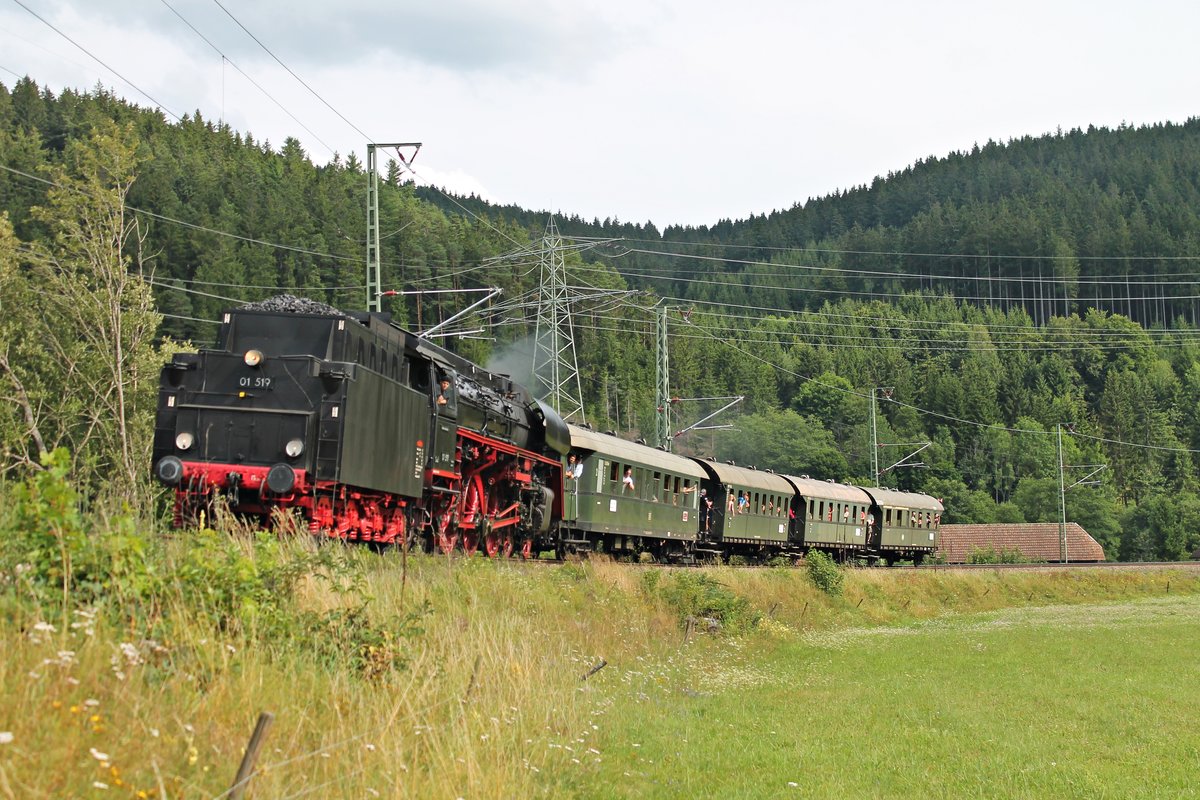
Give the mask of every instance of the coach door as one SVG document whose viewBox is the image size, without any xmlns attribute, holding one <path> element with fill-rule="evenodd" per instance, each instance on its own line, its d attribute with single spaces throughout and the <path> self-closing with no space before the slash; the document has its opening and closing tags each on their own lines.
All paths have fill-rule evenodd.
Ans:
<svg viewBox="0 0 1200 800">
<path fill-rule="evenodd" d="M 877 504 L 872 503 L 868 508 L 866 522 L 868 540 L 867 541 L 867 547 L 868 551 L 876 553 L 880 552 L 882 541 L 883 509 Z"/>
</svg>

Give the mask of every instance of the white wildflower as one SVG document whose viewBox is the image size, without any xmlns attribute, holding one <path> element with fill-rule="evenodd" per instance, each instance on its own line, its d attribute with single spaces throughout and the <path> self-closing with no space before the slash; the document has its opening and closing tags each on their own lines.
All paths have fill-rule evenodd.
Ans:
<svg viewBox="0 0 1200 800">
<path fill-rule="evenodd" d="M 0 745 L 5 744 L 11 744 L 14 740 L 14 734 L 9 731 L 0 731 Z"/>
<path fill-rule="evenodd" d="M 90 748 L 89 752 L 92 757 L 99 761 L 109 761 L 109 755 L 100 751 L 93 747 L 94 748 Z"/>
</svg>

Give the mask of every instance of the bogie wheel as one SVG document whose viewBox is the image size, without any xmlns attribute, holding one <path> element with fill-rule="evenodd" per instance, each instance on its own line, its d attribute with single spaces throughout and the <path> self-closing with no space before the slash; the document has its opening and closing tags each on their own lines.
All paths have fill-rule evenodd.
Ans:
<svg viewBox="0 0 1200 800">
<path fill-rule="evenodd" d="M 502 548 L 502 557 L 509 558 L 513 556 L 514 550 L 514 541 L 511 535 L 507 535 L 503 537 Z"/>
<path fill-rule="evenodd" d="M 448 555 L 454 550 L 458 543 L 459 537 L 457 533 L 439 533 L 435 535 L 436 545 L 441 552 Z"/>
<path fill-rule="evenodd" d="M 535 558 L 536 556 L 533 552 L 533 544 L 531 539 L 527 538 L 524 538 L 521 544 L 520 551 L 521 558 L 527 560 L 531 558 Z"/>
<path fill-rule="evenodd" d="M 500 536 L 493 532 L 489 532 L 484 537 L 484 546 L 486 554 L 490 558 L 494 558 L 500 553 L 502 544 Z"/>
<path fill-rule="evenodd" d="M 462 534 L 462 546 L 465 553 L 468 557 L 475 555 L 479 548 L 480 538 L 477 532 L 472 531 Z"/>
</svg>

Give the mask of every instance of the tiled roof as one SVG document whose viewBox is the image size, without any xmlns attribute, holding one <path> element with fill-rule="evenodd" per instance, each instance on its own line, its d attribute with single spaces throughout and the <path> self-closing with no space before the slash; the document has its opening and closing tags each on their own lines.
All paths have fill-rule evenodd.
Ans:
<svg viewBox="0 0 1200 800">
<path fill-rule="evenodd" d="M 940 526 L 940 541 L 938 554 L 948 563 L 966 563 L 973 549 L 993 549 L 998 553 L 1004 550 L 1018 549 L 1026 557 L 1033 561 L 1060 562 L 1059 523 L 1022 523 L 1018 524 L 944 524 Z M 1102 547 L 1078 523 L 1067 523 L 1066 529 L 1068 561 L 1105 561 L 1105 555 Z"/>
</svg>

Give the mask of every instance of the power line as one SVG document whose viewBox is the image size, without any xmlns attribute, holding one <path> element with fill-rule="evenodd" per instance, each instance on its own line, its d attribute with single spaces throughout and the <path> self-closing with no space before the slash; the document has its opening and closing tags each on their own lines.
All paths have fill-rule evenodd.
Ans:
<svg viewBox="0 0 1200 800">
<path fill-rule="evenodd" d="M 336 155 L 336 151 L 299 120 L 295 115 L 245 72 L 166 0 L 159 0 L 201 39 L 253 85 L 326 149 L 332 155 Z"/>
<path fill-rule="evenodd" d="M 919 293 L 892 293 L 873 291 L 859 291 L 840 288 L 824 288 L 735 283 L 728 280 L 717 280 L 690 278 L 670 278 L 659 275 L 648 274 L 626 270 L 617 270 L 622 277 L 633 277 L 651 280 L 664 280 L 675 283 L 727 286 L 732 285 L 745 290 L 765 290 L 785 292 L 798 292 L 818 294 L 835 294 L 841 296 L 858 296 L 874 298 L 907 298 Z M 1137 297 L 1116 297 L 1104 298 L 1112 302 L 1120 301 L 1179 300 L 1200 299 L 1200 295 L 1153 295 Z M 945 294 L 933 296 L 945 296 L 960 300 L 995 301 L 993 297 Z M 707 260 L 720 261 L 724 260 L 710 257 L 700 257 L 681 255 L 681 257 L 703 258 Z M 1044 298 L 1052 302 L 1058 302 L 1063 298 Z"/>
<path fill-rule="evenodd" d="M 1144 256 L 1122 255 L 1107 256 L 1053 255 L 985 254 L 896 251 L 875 251 L 809 247 L 804 245 L 784 246 L 775 246 L 679 240 L 662 239 L 641 239 L 621 237 L 623 241 L 650 244 L 667 244 L 719 248 L 785 252 L 809 252 L 842 255 L 862 255 L 931 258 L 994 260 L 1107 261 L 1200 261 L 1200 255 L 1172 256 Z M 604 238 L 573 234 L 571 238 Z"/>
<path fill-rule="evenodd" d="M 707 337 L 714 342 L 726 344 L 738 352 L 756 361 L 766 364 L 776 370 L 792 376 L 798 379 L 862 399 L 868 400 L 869 396 L 855 390 L 828 384 L 814 378 L 792 371 L 781 365 L 773 363 L 749 350 L 736 346 L 731 338 L 711 335 Z M 891 398 L 890 402 L 918 413 L 947 421 L 984 429 L 997 430 L 1017 434 L 1051 435 L 1051 431 L 1014 428 L 1006 426 L 962 418 L 926 409 Z M 1170 452 L 1200 453 L 1200 451 L 1186 448 L 1174 448 L 1136 443 L 1078 433 L 1072 434 L 1116 445 Z M 651 310 L 626 302 L 627 307 L 649 315 Z"/>
<path fill-rule="evenodd" d="M 795 276 L 797 270 L 898 280 L 942 281 L 947 282 L 1018 283 L 1084 286 L 1107 284 L 1118 281 L 1131 285 L 1169 286 L 1197 284 L 1196 280 L 1169 281 L 1163 280 L 1143 280 L 1149 276 L 1142 274 L 1098 275 L 1082 277 L 1038 276 L 984 275 L 919 273 L 900 270 L 871 270 L 856 268 L 746 259 L 731 259 L 724 257 L 656 250 L 625 248 L 624 252 L 612 254 L 611 258 L 624 258 L 630 254 L 663 256 L 676 259 L 690 259 L 754 267 L 786 267 L 793 271 L 768 273 L 758 271 L 735 273 L 739 276 L 759 278 Z M 663 275 L 656 279 L 669 280 L 676 274 L 712 274 L 711 270 L 699 269 L 689 270 L 666 266 L 642 265 L 637 269 L 662 271 Z M 1169 273 L 1169 277 L 1196 276 L 1200 273 Z"/>
<path fill-rule="evenodd" d="M 59 35 L 91 58 L 145 97 L 170 116 L 177 121 L 181 121 L 180 117 L 173 112 L 164 104 L 160 102 L 88 50 L 54 25 L 31 9 L 20 0 L 12 0 L 18 5 Z"/>
<path fill-rule="evenodd" d="M 256 43 L 295 79 L 323 104 L 367 141 L 372 141 L 372 137 L 369 136 L 351 122 L 310 86 L 248 29 L 218 0 L 212 1 L 227 15 Z"/>
</svg>

